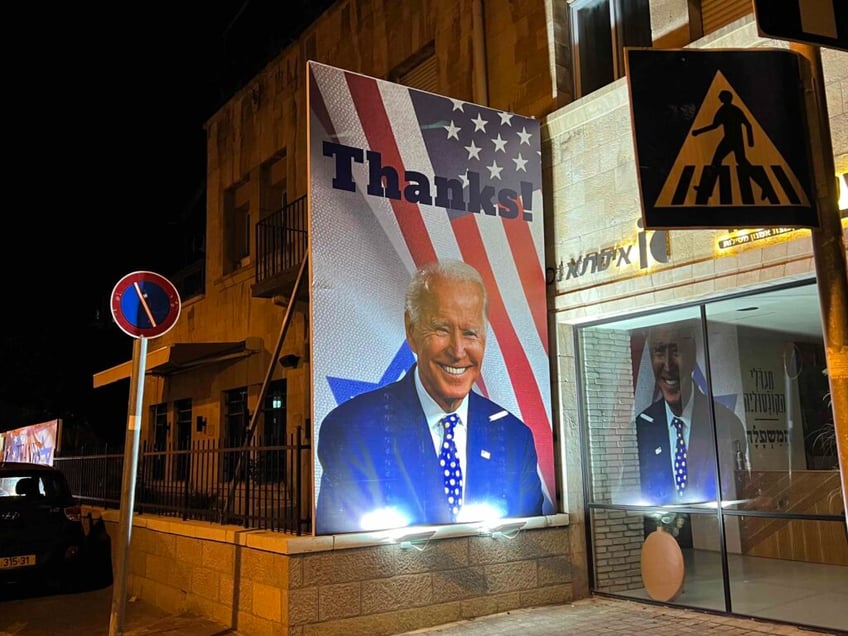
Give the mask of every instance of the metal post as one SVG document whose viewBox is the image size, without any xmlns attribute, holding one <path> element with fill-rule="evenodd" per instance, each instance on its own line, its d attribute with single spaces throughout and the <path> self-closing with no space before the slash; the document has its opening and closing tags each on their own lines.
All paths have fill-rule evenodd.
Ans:
<svg viewBox="0 0 848 636">
<path fill-rule="evenodd" d="M 115 553 L 117 557 L 117 570 L 114 579 L 109 632 L 109 636 L 122 636 L 125 615 L 128 562 L 131 533 L 139 443 L 141 432 L 144 377 L 146 372 L 147 338 L 138 336 L 133 343 L 133 357 L 125 448 L 120 509 L 120 524 Z"/>
<path fill-rule="evenodd" d="M 269 362 L 266 373 L 257 401 L 257 405 L 253 412 L 243 441 L 242 450 L 237 457 L 237 462 L 224 505 L 222 506 L 220 520 L 227 523 L 233 508 L 233 500 L 235 487 L 243 461 L 246 456 L 258 422 L 258 418 L 263 409 L 264 399 L 274 371 L 278 362 L 279 357 L 293 314 L 297 296 L 307 272 L 308 256 L 303 256 L 285 313 L 276 345 Z"/>
<path fill-rule="evenodd" d="M 819 210 L 820 230 L 812 230 L 812 243 L 820 302 L 828 376 L 841 477 L 844 512 L 848 526 L 848 266 L 846 262 L 846 250 L 839 216 L 837 187 L 821 60 L 820 47 L 792 42 L 789 47 L 808 59 L 812 78 L 812 98 L 816 104 L 808 112 L 816 195 Z"/>
</svg>

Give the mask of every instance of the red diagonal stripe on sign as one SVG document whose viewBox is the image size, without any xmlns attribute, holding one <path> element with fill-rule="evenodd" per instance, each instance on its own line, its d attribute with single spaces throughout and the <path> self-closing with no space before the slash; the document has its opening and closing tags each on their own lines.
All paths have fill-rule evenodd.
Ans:
<svg viewBox="0 0 848 636">
<path fill-rule="evenodd" d="M 548 492 L 553 493 L 554 473 L 551 430 L 548 421 L 548 411 L 525 351 L 510 319 L 491 267 L 487 252 L 474 217 L 470 214 L 452 220 L 452 225 L 465 261 L 472 265 L 480 272 L 489 293 L 489 321 L 498 340 L 523 421 L 529 426 L 533 433 L 542 476 L 548 488 Z"/>
<path fill-rule="evenodd" d="M 403 164 L 382 99 L 374 79 L 346 72 L 346 77 L 353 102 L 370 148 L 379 148 L 383 159 L 383 165 L 390 165 L 396 169 L 402 177 L 404 170 Z M 403 199 L 399 200 L 389 199 L 408 249 L 417 268 L 436 259 L 436 254 L 418 206 Z"/>
<path fill-rule="evenodd" d="M 544 273 L 539 259 L 534 257 L 538 252 L 531 233 L 529 223 L 523 221 L 524 209 L 522 201 L 520 197 L 516 199 L 519 209 L 518 219 L 503 219 L 504 230 L 511 250 L 519 277 L 540 341 L 547 356 L 548 353 L 547 302 Z M 535 222 L 542 222 L 540 218 Z"/>
</svg>

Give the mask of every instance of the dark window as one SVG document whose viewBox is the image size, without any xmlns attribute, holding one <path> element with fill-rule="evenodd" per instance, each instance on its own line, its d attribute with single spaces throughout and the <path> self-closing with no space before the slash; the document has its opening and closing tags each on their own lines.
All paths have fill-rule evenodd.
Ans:
<svg viewBox="0 0 848 636">
<path fill-rule="evenodd" d="M 189 463 L 190 455 L 186 452 L 190 448 L 191 440 L 192 412 L 192 399 L 183 399 L 175 401 L 176 421 L 176 446 L 178 453 L 176 456 L 175 473 L 175 479 L 181 481 L 187 479 L 189 471 Z"/>
<path fill-rule="evenodd" d="M 280 482 L 284 480 L 286 462 L 285 447 L 287 438 L 286 431 L 286 421 L 287 387 L 286 380 L 281 379 L 272 382 L 269 386 L 264 402 L 262 416 L 262 440 L 265 450 L 257 456 L 261 478 L 265 482 Z"/>
<path fill-rule="evenodd" d="M 269 386 L 265 400 L 263 415 L 264 445 L 280 445 L 286 443 L 286 411 L 287 389 L 286 380 L 281 379 L 272 382 Z"/>
<path fill-rule="evenodd" d="M 224 478 L 228 481 L 232 479 L 240 450 L 243 445 L 245 436 L 249 422 L 249 415 L 247 401 L 247 387 L 242 387 L 225 392 L 224 400 L 225 417 L 224 422 L 223 441 L 225 448 L 234 449 L 225 454 L 224 469 Z"/>
<path fill-rule="evenodd" d="M 283 151 L 263 165 L 261 169 L 260 212 L 260 218 L 265 218 L 284 209 L 287 203 L 287 188 L 286 181 L 287 161 L 285 151 Z"/>
<path fill-rule="evenodd" d="M 168 415 L 166 403 L 155 404 L 151 407 L 154 435 L 154 444 L 153 449 L 155 453 L 152 470 L 154 479 L 159 480 L 164 479 L 165 473 L 165 469 L 166 449 L 168 437 Z"/>
<path fill-rule="evenodd" d="M 575 92 L 578 98 L 586 95 L 610 83 L 624 75 L 623 50 L 625 46 L 637 46 L 648 47 L 652 46 L 649 0 L 576 0 L 569 5 L 575 74 Z"/>
<path fill-rule="evenodd" d="M 753 3 L 749 0 L 704 0 L 701 4 L 701 14 L 703 33 L 706 34 L 712 33 L 725 26 L 753 12 Z"/>
<path fill-rule="evenodd" d="M 431 42 L 395 68 L 388 75 L 389 80 L 409 87 L 432 92 L 438 92 L 439 87 L 438 76 L 438 60 L 435 53 L 435 45 Z"/>
<path fill-rule="evenodd" d="M 224 226 L 223 239 L 224 255 L 223 272 L 227 274 L 237 270 L 244 265 L 244 261 L 250 254 L 250 215 L 249 182 L 243 182 L 227 190 L 224 194 Z"/>
</svg>

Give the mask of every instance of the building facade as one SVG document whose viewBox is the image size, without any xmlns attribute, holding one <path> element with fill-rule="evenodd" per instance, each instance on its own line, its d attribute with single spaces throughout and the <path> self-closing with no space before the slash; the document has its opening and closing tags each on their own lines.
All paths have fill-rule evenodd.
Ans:
<svg viewBox="0 0 848 636">
<path fill-rule="evenodd" d="M 845 619 L 836 608 L 847 599 L 844 581 L 848 562 L 842 487 L 833 437 L 818 286 L 810 231 L 784 228 L 645 230 L 643 226 L 630 97 L 626 81 L 619 80 L 550 114 L 546 119 L 553 204 L 554 288 L 552 314 L 557 333 L 559 394 L 566 484 L 581 484 L 566 494 L 569 502 L 585 496 L 592 589 L 638 599 L 659 598 L 701 609 L 727 611 L 844 631 Z M 649 405 L 657 404 L 650 333 L 687 322 L 697 346 L 693 390 L 714 396 L 711 436 L 721 481 L 721 514 L 716 514 L 716 501 L 662 499 L 654 486 L 646 487 L 646 455 L 667 457 L 668 437 L 642 449 L 649 425 L 667 416 Z M 846 52 L 821 49 L 836 172 L 844 176 L 846 168 Z M 690 44 L 693 49 L 785 48 L 787 44 L 758 38 L 754 16 L 746 15 Z M 659 525 L 683 547 L 682 569 L 661 573 L 669 589 L 652 590 L 646 573 L 647 537 Z M 695 486 L 693 475 L 698 401 L 695 397 L 689 451 L 690 488 Z M 725 417 L 744 422 L 744 433 L 735 437 L 723 428 Z M 848 221 L 843 201 L 841 224 L 843 243 Z"/>
<path fill-rule="evenodd" d="M 344 0 L 333 5 L 207 122 L 207 213 L 204 292 L 185 299 L 178 325 L 149 345 L 142 426 L 150 443 L 183 445 L 206 439 L 238 447 L 250 425 L 269 445 L 310 431 L 309 298 L 294 282 L 307 251 L 306 60 L 312 60 L 542 120 L 544 185 L 557 475 L 556 514 L 529 520 L 509 544 L 480 536 L 478 527 L 442 527 L 420 554 L 370 537 L 244 537 L 228 532 L 208 534 L 208 562 L 185 542 L 200 531 L 147 521 L 132 559 L 130 590 L 171 609 L 196 609 L 255 633 L 274 633 L 281 624 L 294 633 L 387 633 L 520 607 L 576 599 L 597 591 L 654 600 L 643 579 L 641 547 L 652 521 L 670 515 L 685 556 L 687 583 L 672 603 L 841 629 L 824 614 L 785 614 L 740 595 L 736 558 L 750 555 L 780 566 L 790 562 L 833 568 L 820 576 L 845 577 L 848 555 L 838 469 L 826 451 L 804 440 L 822 427 L 800 422 L 827 414 L 806 412 L 823 376 L 786 372 L 784 350 L 820 365 L 823 349 L 810 231 L 764 232 L 643 229 L 623 48 L 746 48 L 788 46 L 758 37 L 750 2 L 709 0 L 549 0 L 520 2 Z M 752 513 L 736 504 L 720 515 L 708 506 L 680 506 L 666 512 L 631 497 L 640 481 L 635 420 L 643 395 L 638 381 L 646 328 L 685 318 L 696 321 L 705 393 L 737 395 L 735 409 L 747 425 L 745 459 L 735 467 L 733 499 L 770 498 Z M 836 172 L 848 172 L 848 53 L 822 50 Z M 798 324 L 782 326 L 770 313 L 742 325 L 727 317 L 753 305 L 796 316 Z M 185 564 L 183 580 L 162 566 L 162 554 L 178 552 Z M 129 378 L 128 365 L 98 373 L 95 385 Z M 186 479 L 186 465 L 162 466 L 162 479 Z M 302 487 L 302 514 L 311 514 L 310 487 Z M 752 383 L 761 371 L 769 389 Z M 848 591 L 835 589 L 835 606 Z M 211 585 L 214 574 L 229 583 Z"/>
</svg>

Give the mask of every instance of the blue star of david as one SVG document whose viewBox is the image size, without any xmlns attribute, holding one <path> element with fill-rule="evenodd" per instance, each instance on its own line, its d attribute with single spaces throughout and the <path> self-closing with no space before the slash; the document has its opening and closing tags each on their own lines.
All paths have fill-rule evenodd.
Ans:
<svg viewBox="0 0 848 636">
<path fill-rule="evenodd" d="M 327 381 L 337 404 L 340 404 L 360 394 L 388 384 L 397 380 L 408 370 L 415 360 L 414 356 L 405 339 L 384 372 L 379 381 L 375 383 L 356 379 L 327 376 Z"/>
</svg>

